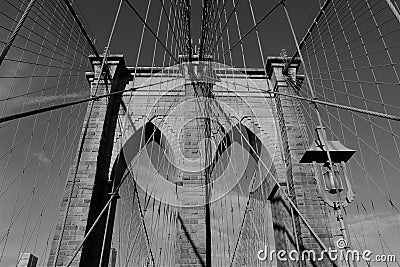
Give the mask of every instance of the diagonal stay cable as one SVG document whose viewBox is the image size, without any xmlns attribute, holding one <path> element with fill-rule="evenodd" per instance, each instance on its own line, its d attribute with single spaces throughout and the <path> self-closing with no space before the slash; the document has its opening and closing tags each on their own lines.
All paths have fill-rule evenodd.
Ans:
<svg viewBox="0 0 400 267">
<path fill-rule="evenodd" d="M 13 120 L 30 116 L 58 109 L 63 108 L 70 106 L 88 102 L 96 100 L 114 95 L 120 94 L 126 92 L 134 91 L 138 89 L 149 87 L 153 86 L 154 85 L 166 83 L 175 80 L 179 79 L 180 78 L 175 78 L 169 80 L 155 83 L 141 86 L 135 87 L 128 89 L 118 91 L 114 91 L 114 92 L 102 95 L 87 98 L 62 104 L 50 106 L 51 107 L 46 107 L 30 111 L 20 113 L 7 116 L 0 118 L 0 123 L 1 123 Z"/>
<path fill-rule="evenodd" d="M 74 189 L 76 181 L 78 170 L 83 152 L 83 148 L 85 139 L 87 135 L 90 121 L 91 117 L 94 107 L 95 99 L 89 103 L 87 114 L 87 119 L 82 129 L 82 135 L 79 144 L 75 169 L 72 181 L 71 189 L 68 200 L 66 204 L 65 212 L 63 218 L 63 222 L 61 226 L 61 230 L 59 240 L 58 239 L 54 260 L 54 267 L 57 263 L 61 247 L 69 210 L 71 203 L 71 199 Z M 112 81 L 112 77 L 108 68 L 107 57 L 109 49 L 114 32 L 117 21 L 118 20 L 123 0 L 120 0 L 120 2 L 116 13 L 111 31 L 108 40 L 105 50 L 100 69 L 100 74 L 97 79 L 94 87 L 91 91 L 93 92 L 93 96 L 96 96 L 99 88 L 99 83 L 101 78 L 104 71 L 106 72 L 105 84 L 106 88 L 105 92 L 108 93 L 108 78 Z M 77 17 L 69 2 L 65 4 L 71 8 L 69 12 Z M 87 33 L 78 19 L 76 19 L 82 30 L 82 32 Z M 88 42 L 92 45 L 91 41 L 87 34 L 84 34 L 88 39 Z M 96 50 L 96 57 L 98 54 Z M 96 48 L 93 46 L 94 50 Z"/>
<path fill-rule="evenodd" d="M 318 235 L 308 221 L 301 212 L 285 191 L 283 191 L 282 187 L 278 182 L 274 176 L 272 176 L 273 181 L 275 182 L 278 189 L 282 189 L 282 194 L 287 200 L 292 207 L 295 213 L 299 215 L 300 218 L 312 235 L 317 241 L 321 247 L 321 248 L 327 250 L 326 246 L 322 241 Z M 243 139 L 245 142 L 249 147 L 260 162 L 263 166 L 264 168 L 268 169 L 265 162 L 264 162 L 258 154 L 244 135 L 239 130 L 239 134 L 243 137 L 242 141 Z M 243 86 L 247 87 L 248 86 L 242 85 Z M 213 79 L 215 78 L 211 78 L 209 79 Z"/>
<path fill-rule="evenodd" d="M 100 219 L 111 203 L 114 198 L 118 193 L 118 191 L 121 186 L 125 180 L 128 175 L 126 175 L 122 180 L 115 190 L 111 195 L 105 206 L 103 208 L 96 219 L 93 223 L 92 225 L 85 235 L 82 242 L 80 244 L 75 251 L 70 260 L 66 266 L 69 267 L 72 263 L 78 253 L 79 252 L 88 236 L 90 235 L 94 228 L 97 224 Z M 136 160 L 138 158 L 137 156 Z"/>
<path fill-rule="evenodd" d="M 170 28 L 171 29 L 173 29 L 171 21 L 166 10 L 165 5 L 163 0 L 159 0 L 161 4 L 162 8 L 163 11 L 167 19 L 168 24 Z M 171 30 L 173 35 L 174 38 L 177 43 L 178 43 L 177 37 L 175 31 L 173 30 Z"/>
<path fill-rule="evenodd" d="M 218 24 L 220 26 L 221 21 L 223 13 L 225 10 L 226 5 L 227 1 L 228 0 L 224 0 L 223 3 L 223 5 L 220 10 L 218 21 L 216 21 L 215 25 L 215 29 L 211 32 L 213 32 L 210 41 L 211 39 L 211 43 L 213 39 L 214 40 L 215 34 L 217 34 L 217 32 Z M 212 45 L 212 43 L 209 44 Z"/>
<path fill-rule="evenodd" d="M 307 32 L 299 44 L 299 45 L 300 50 L 311 33 L 314 27 L 317 25 L 320 18 L 324 13 L 326 9 L 331 1 L 332 0 L 326 0 L 324 4 L 321 8 L 319 12 L 315 18 L 313 22 L 307 31 Z M 289 61 L 285 66 L 283 72 L 283 73 L 287 73 L 289 66 L 291 65 L 298 54 L 300 52 L 297 50 L 295 50 L 295 52 Z"/>
<path fill-rule="evenodd" d="M 87 42 L 93 51 L 95 53 L 96 57 L 100 57 L 99 52 L 98 54 L 97 49 L 94 45 L 86 31 L 83 25 L 77 15 L 70 3 L 69 0 L 63 0 L 69 11 L 75 20 L 78 26 L 85 38 Z"/>
<path fill-rule="evenodd" d="M 1 123 L 42 113 L 57 109 L 64 108 L 73 105 L 79 104 L 96 100 L 118 94 L 126 92 L 134 91 L 138 89 L 149 87 L 154 85 L 166 83 L 180 78 L 172 79 L 147 85 L 135 87 L 106 94 L 75 101 L 69 102 L 70 103 L 61 104 L 34 110 L 11 115 L 0 118 L 0 123 Z M 272 93 L 301 100 L 333 107 L 374 116 L 384 118 L 391 120 L 400 121 L 400 117 L 394 115 L 377 112 L 335 103 L 313 99 L 305 97 L 293 95 L 277 92 L 273 92 L 270 90 L 266 90 L 250 86 L 249 88 L 256 89 L 262 92 L 267 93 Z M 209 76 L 209 79 L 216 79 L 214 78 Z"/>
<path fill-rule="evenodd" d="M 282 191 L 282 195 L 286 198 L 288 202 L 293 208 L 293 209 L 299 216 L 302 221 L 308 229 L 312 235 L 317 241 L 321 247 L 322 249 L 327 250 L 326 246 L 322 241 L 318 235 L 308 221 L 301 212 L 296 205 L 291 199 L 286 192 L 281 189 L 284 188 L 278 183 L 277 179 L 273 176 L 271 176 L 272 180 L 276 183 L 277 188 L 282 190 Z M 243 134 L 243 133 L 239 131 L 239 133 L 243 138 L 243 139 L 250 149 L 254 154 L 259 162 L 263 165 L 264 168 L 269 169 L 266 164 L 261 158 L 244 135 Z"/>
<path fill-rule="evenodd" d="M 31 0 L 25 10 L 15 28 L 10 36 L 7 41 L 6 45 L 4 46 L 0 55 L 0 65 L 1 65 L 8 52 L 12 45 L 14 41 L 18 34 L 18 33 L 27 17 L 36 0 Z"/>
<path fill-rule="evenodd" d="M 91 227 L 85 235 L 82 241 L 75 251 L 67 265 L 70 266 L 76 256 L 82 247 L 84 242 L 91 233 L 98 222 L 111 203 L 113 199 L 117 194 L 120 187 L 121 187 L 128 175 L 121 180 L 119 184 L 115 189 L 115 191 L 111 194 L 110 198 L 105 205 L 94 222 Z M 326 250 L 327 249 L 324 243 L 320 240 L 319 236 L 315 233 L 312 227 L 307 220 L 298 209 L 285 192 L 282 192 L 284 196 L 286 196 L 287 200 L 302 220 L 303 222 L 310 231 L 312 235 L 316 238 L 321 247 Z M 144 145 L 138 153 L 139 157 L 140 156 L 145 148 Z M 277 184 L 278 188 L 281 189 L 281 187 L 277 181 L 273 176 L 272 178 Z M 135 164 L 138 158 L 137 156 L 130 165 Z M 266 166 L 262 159 L 258 158 L 265 168 Z M 252 150 L 256 152 L 247 141 L 246 141 Z M 149 139 L 150 140 L 154 134 L 154 131 Z"/>
<path fill-rule="evenodd" d="M 145 26 L 157 40 L 160 44 L 165 50 L 173 59 L 176 63 L 180 63 L 179 62 L 171 52 L 159 38 L 156 34 L 148 24 L 138 12 L 135 8 L 129 1 L 130 0 L 125 0 L 125 1 L 131 9 L 137 16 L 142 22 Z"/>
<path fill-rule="evenodd" d="M 250 33 L 257 29 L 257 26 L 260 24 L 276 10 L 282 3 L 281 1 L 280 1 L 261 18 L 255 25 L 251 28 L 232 46 L 231 47 L 223 56 L 223 57 L 227 55 L 230 52 L 246 38 Z"/>
<path fill-rule="evenodd" d="M 180 223 L 185 235 L 189 242 L 189 243 L 193 249 L 194 252 L 199 261 L 201 266 L 204 267 L 206 266 L 206 264 L 201 256 L 201 255 L 198 250 L 198 249 L 193 240 L 190 236 L 190 234 L 184 223 L 184 222 L 179 213 L 178 213 L 177 217 Z"/>
<path fill-rule="evenodd" d="M 223 35 L 224 30 L 227 28 L 229 21 L 231 18 L 233 14 L 236 9 L 239 2 L 239 0 L 237 0 L 235 3 L 235 4 L 233 8 L 228 17 L 224 26 L 220 32 L 221 32 L 218 37 L 214 44 L 213 48 L 210 50 L 214 50 L 216 47 L 219 41 Z"/>
<path fill-rule="evenodd" d="M 354 107 L 341 104 L 334 103 L 326 101 L 321 101 L 321 100 L 304 97 L 296 95 L 291 95 L 279 92 L 274 92 L 271 90 L 267 90 L 258 88 L 253 86 L 249 86 L 240 84 L 235 84 L 246 88 L 255 89 L 261 92 L 271 94 L 269 93 L 280 95 L 305 101 L 312 103 L 320 104 L 334 107 L 350 111 L 361 113 L 378 117 L 396 121 L 400 121 L 400 117 L 398 116 L 378 112 L 359 108 Z M 208 79 L 218 81 L 218 80 L 212 77 L 208 77 Z M 224 81 L 227 83 L 234 84 L 233 82 Z M 0 118 L 0 122 L 1 124 L 1 120 Z"/>
<path fill-rule="evenodd" d="M 100 212 L 88 231 L 86 233 L 79 245 L 75 250 L 71 258 L 67 264 L 66 266 L 69 267 L 72 263 L 74 259 L 77 255 L 81 249 L 84 243 L 95 227 L 100 219 L 103 215 L 112 201 L 118 194 L 119 190 L 124 183 L 127 178 L 127 177 L 131 177 L 129 175 L 125 175 L 121 180 L 117 186 L 115 187 L 114 192 L 111 193 L 109 199 Z M 135 164 L 138 160 L 143 152 L 146 148 L 146 145 L 154 138 L 155 132 L 156 131 L 153 131 L 146 142 L 146 144 L 145 142 L 139 151 L 138 151 L 136 156 L 132 161 L 128 167 L 129 168 Z M 129 170 L 130 173 L 133 173 L 132 170 Z"/>
<path fill-rule="evenodd" d="M 372 111 L 365 109 L 358 108 L 341 104 L 314 99 L 309 98 L 295 95 L 290 95 L 292 96 L 282 93 L 274 92 L 274 93 L 288 97 L 297 98 L 295 99 L 304 100 L 313 103 L 327 105 L 325 106 L 330 106 L 350 111 L 352 111 L 365 114 L 379 117 L 397 121 L 400 121 L 400 117 L 394 115 Z M 265 91 L 267 90 L 260 89 L 258 90 Z M 289 82 L 291 81 L 288 78 Z M 298 90 L 298 87 L 295 88 Z"/>
<path fill-rule="evenodd" d="M 84 27 L 76 13 L 68 0 L 64 0 L 64 2 L 68 9 L 71 14 L 75 20 L 78 26 L 85 38 L 87 42 L 95 54 L 97 58 L 101 58 L 100 54 L 98 53 L 97 49 L 87 33 Z M 111 74 L 107 64 L 103 64 L 102 68 L 102 72 L 105 71 L 107 79 L 112 80 Z M 126 109 L 124 102 L 122 102 L 122 107 L 123 107 L 125 111 Z M 109 46 L 108 44 L 107 51 Z"/>
</svg>

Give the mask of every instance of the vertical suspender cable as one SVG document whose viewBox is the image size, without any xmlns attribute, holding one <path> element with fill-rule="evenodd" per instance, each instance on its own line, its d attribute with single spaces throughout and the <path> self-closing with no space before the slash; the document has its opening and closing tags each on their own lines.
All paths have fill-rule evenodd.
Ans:
<svg viewBox="0 0 400 267">
<path fill-rule="evenodd" d="M 307 38 L 311 33 L 313 29 L 316 25 L 319 19 L 325 11 L 328 5 L 331 1 L 332 0 L 326 0 L 324 4 L 321 8 L 320 11 L 314 20 L 312 24 L 308 30 L 306 34 L 300 42 L 299 44 L 297 40 L 296 38 L 297 46 L 300 48 L 304 45 Z M 292 63 L 295 58 L 300 52 L 300 50 L 296 50 L 294 54 L 290 60 L 286 65 L 283 71 L 283 73 L 287 73 L 289 67 Z M 284 3 L 284 1 L 281 2 Z"/>
<path fill-rule="evenodd" d="M 115 31 L 116 24 L 118 20 L 123 0 L 120 0 L 115 18 L 113 24 L 112 28 L 107 45 L 103 60 L 103 64 L 104 63 L 108 55 L 109 47 L 110 47 L 114 31 Z M 102 266 L 103 264 L 104 253 L 110 253 L 103 250 L 106 244 L 107 232 L 108 232 L 109 222 L 111 211 L 111 205 L 109 205 L 107 215 L 105 230 L 104 232 L 101 253 L 100 257 L 99 266 Z M 114 182 L 111 191 L 112 194 L 113 192 L 114 186 Z M 103 65 L 101 69 L 103 69 Z M 101 72 L 100 75 L 101 77 Z"/>
<path fill-rule="evenodd" d="M 67 205 L 66 210 L 63 221 L 61 232 L 57 246 L 56 252 L 53 265 L 55 266 L 57 262 L 62 241 L 62 237 L 64 232 L 66 222 L 68 215 L 68 211 L 70 206 L 71 198 L 75 184 L 77 174 L 83 150 L 83 145 L 87 134 L 90 118 L 93 110 L 94 104 L 94 100 L 89 103 L 90 107 L 88 113 L 87 120 L 85 124 L 83 133 L 80 141 L 78 153 L 77 158 L 77 162 L 75 168 L 74 177 L 72 183 L 70 195 Z M 96 82 L 94 96 L 96 96 L 100 80 L 103 72 L 106 67 L 106 63 L 108 51 L 115 28 L 115 25 L 119 14 L 121 3 L 120 3 L 109 39 L 107 45 L 100 70 L 99 76 Z M 100 57 L 97 51 L 86 32 L 84 28 L 68 0 L 64 0 L 65 3 L 75 20 L 82 32 L 87 41 L 96 55 L 96 57 Z M 106 76 L 105 80 L 106 82 L 108 78 L 112 78 Z"/>
<path fill-rule="evenodd" d="M 304 61 L 300 48 L 291 20 L 284 1 L 283 0 L 282 5 L 289 25 L 299 56 L 301 61 L 304 62 Z M 310 91 L 312 98 L 314 99 L 316 98 L 306 69 L 304 69 L 304 72 L 306 77 L 306 81 Z M 351 242 L 350 238 L 346 224 L 345 220 L 344 223 L 344 227 L 343 236 L 346 240 L 348 244 L 348 247 L 351 247 Z M 323 146 L 326 151 L 331 171 L 332 170 L 334 170 L 329 148 L 328 146 Z M 322 126 L 322 119 L 319 112 L 317 103 L 313 102 L 316 112 L 318 120 L 319 125 Z M 339 205 L 340 211 L 344 212 L 343 204 L 340 200 L 339 191 L 337 191 Z M 356 261 L 353 261 L 354 266 L 357 266 Z M 325 145 L 327 141 L 328 140 L 322 140 Z M 350 260 L 348 263 L 350 267 Z M 322 138 L 325 139 L 324 135 Z M 320 135 L 319 138 L 321 138 Z"/>
</svg>

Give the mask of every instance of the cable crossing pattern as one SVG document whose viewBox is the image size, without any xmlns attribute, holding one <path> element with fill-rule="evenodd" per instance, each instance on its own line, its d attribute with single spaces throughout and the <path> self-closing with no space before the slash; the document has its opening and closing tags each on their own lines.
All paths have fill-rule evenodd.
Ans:
<svg viewBox="0 0 400 267">
<path fill-rule="evenodd" d="M 400 200 L 398 195 L 400 168 L 400 111 L 398 90 L 400 86 L 400 38 L 400 8 L 397 0 L 317 0 L 301 4 L 296 1 L 206 0 L 200 1 L 184 0 L 112 1 L 95 7 L 93 13 L 107 8 L 101 22 L 89 12 L 90 1 L 46 0 L 5 0 L 0 3 L 0 220 L 0 266 L 378 266 L 400 266 Z M 321 251 L 335 249 L 342 253 L 371 251 L 371 258 L 334 259 Z M 299 257 L 311 251 L 320 257 Z"/>
</svg>

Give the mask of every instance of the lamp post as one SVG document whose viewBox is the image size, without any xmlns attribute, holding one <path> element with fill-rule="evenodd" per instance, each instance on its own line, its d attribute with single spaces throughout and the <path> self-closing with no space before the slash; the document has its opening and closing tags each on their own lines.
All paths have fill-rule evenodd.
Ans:
<svg viewBox="0 0 400 267">
<path fill-rule="evenodd" d="M 325 203 L 334 210 L 339 224 L 340 235 L 343 241 L 339 247 L 347 252 L 351 247 L 350 235 L 349 235 L 347 226 L 343 216 L 343 212 L 345 207 L 354 200 L 355 194 L 347 175 L 346 167 L 346 163 L 356 151 L 345 147 L 340 141 L 328 141 L 326 135 L 325 128 L 319 125 L 316 130 L 318 139 L 310 147 L 301 158 L 300 163 L 312 163 L 316 172 L 315 176 L 317 183 L 318 192 Z M 349 266 L 357 266 L 356 261 L 351 261 L 350 259 L 346 259 Z M 319 169 L 320 167 L 323 175 L 319 175 Z M 345 194 L 345 199 L 341 196 Z"/>
</svg>

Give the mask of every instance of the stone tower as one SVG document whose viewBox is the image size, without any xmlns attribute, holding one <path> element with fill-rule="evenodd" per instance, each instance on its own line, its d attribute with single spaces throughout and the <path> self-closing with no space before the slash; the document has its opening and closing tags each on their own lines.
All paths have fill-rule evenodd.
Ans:
<svg viewBox="0 0 400 267">
<path fill-rule="evenodd" d="M 277 95 L 272 92 L 294 94 L 282 74 L 284 59 L 277 57 L 268 57 L 266 69 L 246 69 L 232 68 L 218 64 L 204 63 L 209 67 L 208 76 L 194 82 L 190 74 L 185 74 L 185 64 L 193 64 L 191 68 L 197 78 L 202 75 L 198 70 L 203 67 L 202 63 L 191 62 L 167 69 L 144 67 L 135 69 L 126 66 L 122 55 L 113 55 L 106 58 L 112 80 L 106 80 L 101 75 L 98 87 L 95 83 L 100 74 L 101 58 L 90 57 L 94 72 L 86 73 L 94 95 L 99 95 L 145 85 L 132 92 L 126 92 L 99 99 L 89 104 L 81 135 L 82 144 L 78 148 L 75 163 L 71 166 L 48 261 L 48 266 L 64 266 L 69 262 L 90 229 L 90 234 L 70 266 L 107 266 L 109 258 L 115 213 L 118 198 L 114 197 L 107 211 L 103 210 L 115 188 L 125 177 L 130 163 L 148 141 L 155 141 L 173 156 L 175 169 L 166 179 L 172 185 L 171 190 L 177 194 L 168 201 L 176 211 L 177 230 L 168 238 L 175 238 L 175 246 L 168 251 L 173 254 L 175 266 L 211 266 L 207 254 L 207 181 L 213 168 L 212 160 L 221 155 L 235 142 L 244 147 L 259 165 L 259 183 L 250 187 L 250 206 L 232 266 L 258 266 L 257 251 L 264 248 L 267 232 L 260 231 L 264 237 L 255 242 L 254 222 L 248 221 L 249 216 L 255 217 L 255 226 L 264 229 L 266 205 L 271 205 L 275 245 L 276 250 L 307 249 L 321 250 L 318 243 L 285 199 L 285 195 L 289 196 L 327 247 L 331 246 L 331 234 L 324 206 L 318 195 L 312 166 L 298 163 L 308 146 L 300 104 L 293 98 Z M 203 149 L 210 145 L 206 129 L 210 127 L 210 136 L 215 126 L 207 126 L 208 120 L 197 113 L 194 101 L 199 98 L 210 99 L 210 111 L 222 118 L 217 124 L 225 130 L 214 138 L 215 148 Z M 143 266 L 151 266 L 154 256 L 148 253 L 148 244 L 143 243 L 143 251 L 135 251 Z M 132 212 L 133 224 L 139 228 L 142 209 L 137 203 L 129 207 Z M 300 83 L 303 78 L 297 74 L 300 61 L 295 59 L 289 70 L 293 79 Z M 122 198 L 138 187 L 128 178 L 130 184 L 120 188 L 119 193 Z M 302 262 L 302 266 L 331 266 L 328 261 L 314 263 Z M 299 266 L 295 263 L 280 261 L 277 266 Z M 182 81 L 179 86 L 171 85 L 178 77 Z M 149 233 L 139 232 L 140 238 L 144 238 Z M 212 88 L 212 96 L 203 93 Z M 277 182 L 282 189 L 277 190 Z M 123 128 L 118 126 L 122 120 Z M 201 151 L 210 151 L 209 155 Z"/>
</svg>

